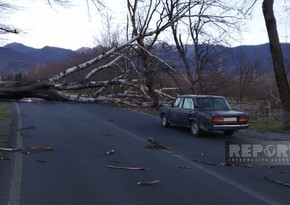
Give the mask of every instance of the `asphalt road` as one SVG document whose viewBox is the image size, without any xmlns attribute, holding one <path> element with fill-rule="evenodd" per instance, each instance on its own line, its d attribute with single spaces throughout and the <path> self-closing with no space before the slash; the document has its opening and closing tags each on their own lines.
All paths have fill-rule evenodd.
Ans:
<svg viewBox="0 0 290 205">
<path fill-rule="evenodd" d="M 263 166 L 246 167 L 236 166 L 223 166 L 225 155 L 225 142 L 230 138 L 220 134 L 208 134 L 202 137 L 192 137 L 188 129 L 176 127 L 164 128 L 160 125 L 159 117 L 141 112 L 99 104 L 55 103 L 48 102 L 34 103 L 13 103 L 14 111 L 14 116 L 11 130 L 14 134 L 8 142 L 8 146 L 25 148 L 34 147 L 41 150 L 24 150 L 24 152 L 1 152 L 1 157 L 11 158 L 11 160 L 0 160 L 0 205 L 79 205 L 142 204 L 146 205 L 171 204 L 256 204 L 290 204 L 290 187 L 285 183 L 290 183 L 289 166 L 277 166 L 273 167 Z M 243 131 L 235 134 L 229 139 L 259 138 L 288 139 L 288 136 Z M 148 148 L 148 138 L 154 138 L 159 144 L 173 149 L 154 149 Z M 120 167 L 143 168 L 146 170 L 132 170 L 114 169 L 109 166 Z M 152 182 L 156 182 L 151 185 L 138 185 L 138 182 Z M 277 181 L 266 180 L 265 175 Z M 43 152 L 43 148 L 50 149 Z M 284 184 L 277 183 L 278 180 Z"/>
</svg>

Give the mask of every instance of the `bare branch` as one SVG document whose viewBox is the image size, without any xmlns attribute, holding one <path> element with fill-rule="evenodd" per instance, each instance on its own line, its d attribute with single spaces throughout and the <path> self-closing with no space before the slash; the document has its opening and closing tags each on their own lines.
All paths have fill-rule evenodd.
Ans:
<svg viewBox="0 0 290 205">
<path fill-rule="evenodd" d="M 122 58 L 122 56 L 118 56 L 118 57 L 114 59 L 114 60 L 107 64 L 94 69 L 84 78 L 84 81 L 88 81 L 93 75 L 102 70 L 109 68 L 114 64 L 120 59 Z"/>
</svg>

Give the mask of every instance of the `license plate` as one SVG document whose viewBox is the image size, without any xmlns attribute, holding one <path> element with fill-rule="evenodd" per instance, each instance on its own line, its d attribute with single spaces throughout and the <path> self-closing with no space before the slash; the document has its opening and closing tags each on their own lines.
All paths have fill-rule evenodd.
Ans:
<svg viewBox="0 0 290 205">
<path fill-rule="evenodd" d="M 237 117 L 225 117 L 224 120 L 226 122 L 232 122 L 237 121 Z"/>
</svg>

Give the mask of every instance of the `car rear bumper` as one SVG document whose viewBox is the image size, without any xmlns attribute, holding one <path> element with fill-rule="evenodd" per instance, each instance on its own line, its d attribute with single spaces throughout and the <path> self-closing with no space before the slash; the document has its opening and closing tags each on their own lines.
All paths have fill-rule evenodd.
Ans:
<svg viewBox="0 0 290 205">
<path fill-rule="evenodd" d="M 234 130 L 247 129 L 249 127 L 248 124 L 234 124 L 228 125 L 220 124 L 218 125 L 211 125 L 206 127 L 206 130 L 209 131 L 217 131 L 230 130 Z"/>
</svg>

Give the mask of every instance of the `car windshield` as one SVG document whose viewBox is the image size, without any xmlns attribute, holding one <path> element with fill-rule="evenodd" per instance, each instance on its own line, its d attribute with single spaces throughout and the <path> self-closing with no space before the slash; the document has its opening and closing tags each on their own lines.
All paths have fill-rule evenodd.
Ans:
<svg viewBox="0 0 290 205">
<path fill-rule="evenodd" d="M 197 101 L 197 107 L 200 109 L 206 109 L 223 110 L 231 110 L 231 108 L 226 100 L 227 99 L 222 98 L 218 98 L 206 97 L 204 98 L 198 98 Z"/>
</svg>

